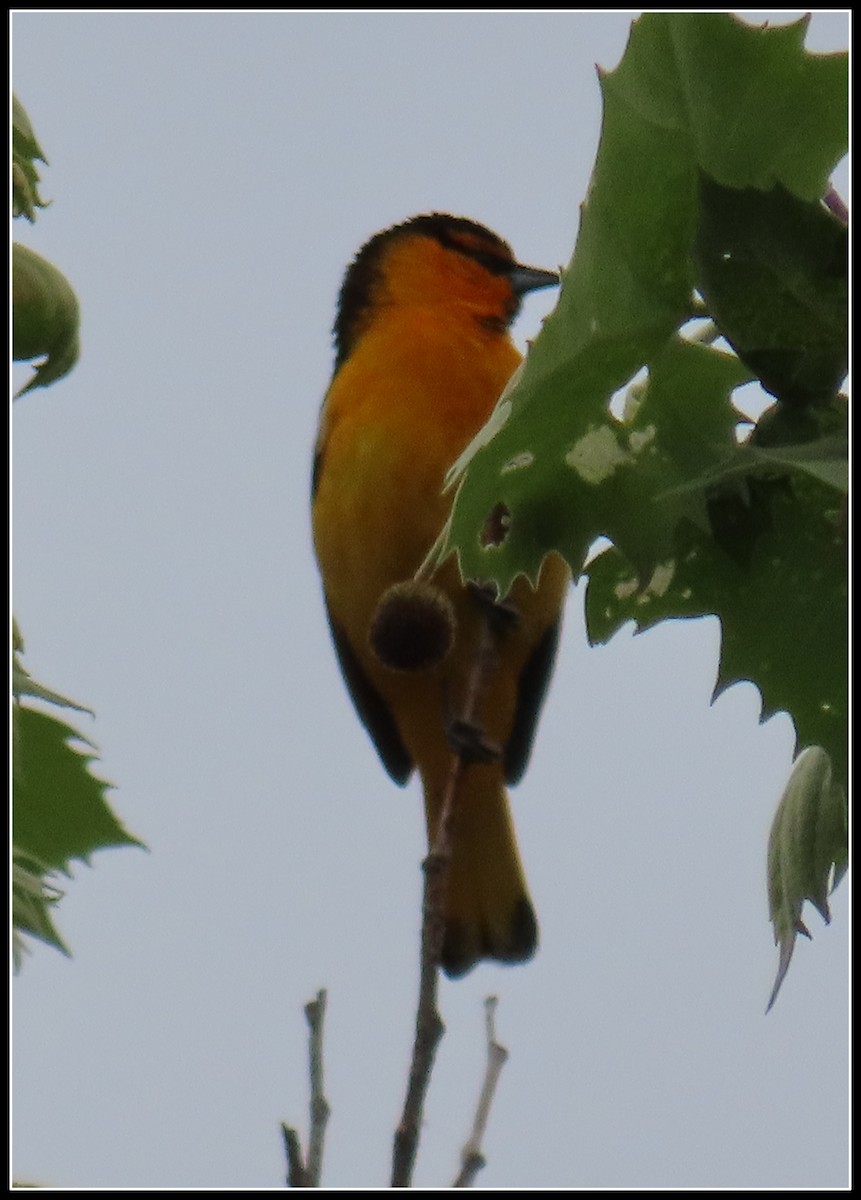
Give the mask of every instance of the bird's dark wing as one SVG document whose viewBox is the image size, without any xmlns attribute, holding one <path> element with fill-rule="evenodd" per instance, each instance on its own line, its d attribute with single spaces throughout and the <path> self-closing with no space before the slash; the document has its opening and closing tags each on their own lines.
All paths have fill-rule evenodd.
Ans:
<svg viewBox="0 0 861 1200">
<path fill-rule="evenodd" d="M 561 625 L 558 621 L 547 629 L 524 666 L 518 682 L 518 693 L 514 721 L 504 749 L 504 765 L 506 782 L 514 784 L 520 780 L 528 763 L 537 722 L 551 676 L 560 635 Z"/>
<path fill-rule="evenodd" d="M 349 692 L 358 714 L 369 733 L 386 770 L 394 781 L 402 786 L 408 781 L 414 766 L 412 759 L 404 745 L 389 706 L 366 675 L 346 636 L 327 608 L 331 632 L 341 669 Z"/>
</svg>

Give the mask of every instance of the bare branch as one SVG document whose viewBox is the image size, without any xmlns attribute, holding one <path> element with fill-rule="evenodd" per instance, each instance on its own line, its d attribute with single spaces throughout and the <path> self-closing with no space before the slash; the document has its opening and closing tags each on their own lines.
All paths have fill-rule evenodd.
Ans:
<svg viewBox="0 0 861 1200">
<path fill-rule="evenodd" d="M 402 1116 L 395 1133 L 391 1187 L 410 1187 L 418 1145 L 424 1103 L 437 1047 L 445 1029 L 437 1007 L 438 969 L 443 942 L 445 893 L 451 853 L 454 800 L 464 767 L 459 757 L 455 756 L 447 785 L 438 829 L 434 844 L 423 864 L 424 875 L 419 992 L 415 1037 L 407 1091 Z"/>
<path fill-rule="evenodd" d="M 304 1010 L 309 1027 L 310 1119 L 309 1145 L 307 1161 L 303 1160 L 300 1140 L 296 1130 L 282 1123 L 281 1127 L 288 1164 L 287 1184 L 291 1187 L 320 1187 L 325 1129 L 331 1109 L 324 1095 L 322 1043 L 323 1023 L 327 994 L 325 989 L 320 989 L 315 1000 L 309 1001 Z"/>
<path fill-rule="evenodd" d="M 406 1097 L 401 1118 L 394 1137 L 392 1187 L 410 1187 L 418 1146 L 424 1104 L 437 1047 L 445 1029 L 437 1007 L 438 973 L 445 927 L 445 896 L 452 849 L 452 839 L 459 785 L 468 764 L 462 753 L 454 753 L 433 845 L 424 863 L 420 976 L 415 1038 Z M 481 623 L 482 634 L 468 682 L 467 692 L 458 719 L 465 727 L 475 722 L 478 700 L 488 675 L 495 665 L 494 639 L 490 621 L 486 618 Z"/>
<path fill-rule="evenodd" d="M 309 1064 L 311 1088 L 310 1105 L 310 1126 L 308 1156 L 306 1167 L 309 1187 L 320 1187 L 325 1131 L 330 1112 L 330 1107 L 324 1095 L 322 1042 L 324 1018 L 327 994 L 325 989 L 320 989 L 315 1000 L 304 1006 L 310 1032 L 309 1043 Z"/>
<path fill-rule="evenodd" d="M 282 1123 L 281 1128 L 288 1163 L 287 1186 L 292 1187 L 307 1187 L 305 1170 L 299 1138 L 296 1130 Z"/>
<path fill-rule="evenodd" d="M 497 1083 L 502 1069 L 508 1057 L 508 1050 L 496 1041 L 494 1016 L 498 1000 L 492 995 L 485 1000 L 488 1057 L 484 1081 L 478 1103 L 472 1132 L 462 1151 L 460 1172 L 454 1183 L 455 1187 L 470 1187 L 477 1174 L 484 1166 L 486 1161 L 481 1151 L 481 1144 L 484 1136 Z"/>
</svg>

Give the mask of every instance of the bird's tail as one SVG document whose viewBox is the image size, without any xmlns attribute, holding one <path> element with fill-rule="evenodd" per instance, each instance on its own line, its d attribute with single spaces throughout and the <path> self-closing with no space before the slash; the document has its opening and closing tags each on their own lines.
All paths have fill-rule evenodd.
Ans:
<svg viewBox="0 0 861 1200">
<path fill-rule="evenodd" d="M 538 938 L 537 925 L 519 855 L 507 793 L 499 765 L 470 765 L 461 773 L 455 803 L 451 858 L 446 889 L 445 928 L 441 959 L 442 967 L 451 978 L 463 975 L 482 958 L 511 963 L 525 961 L 534 955 Z M 429 842 L 433 844 L 443 796 L 425 787 Z"/>
</svg>

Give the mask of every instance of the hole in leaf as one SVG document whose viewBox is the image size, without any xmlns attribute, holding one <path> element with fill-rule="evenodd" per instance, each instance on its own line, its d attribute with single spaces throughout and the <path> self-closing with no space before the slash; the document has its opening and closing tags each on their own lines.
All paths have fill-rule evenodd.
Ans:
<svg viewBox="0 0 861 1200">
<path fill-rule="evenodd" d="M 480 545 L 484 548 L 501 545 L 506 538 L 511 525 L 511 512 L 505 504 L 498 502 L 488 515 L 483 526 L 480 537 Z"/>
</svg>

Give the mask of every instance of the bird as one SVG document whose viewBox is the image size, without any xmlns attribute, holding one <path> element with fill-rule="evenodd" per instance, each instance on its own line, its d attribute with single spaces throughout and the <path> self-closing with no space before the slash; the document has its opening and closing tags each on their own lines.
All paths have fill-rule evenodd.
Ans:
<svg viewBox="0 0 861 1200">
<path fill-rule="evenodd" d="M 368 635 L 386 591 L 414 577 L 449 516 L 452 498 L 444 489 L 446 472 L 485 423 L 522 358 L 509 333 L 525 293 L 559 284 L 559 273 L 522 265 L 502 237 L 470 218 L 434 212 L 410 218 L 371 237 L 348 266 L 339 294 L 333 331 L 335 368 L 321 408 L 312 473 L 313 539 L 332 640 L 348 692 L 389 776 L 403 787 L 415 771 L 421 776 L 429 847 L 433 845 L 452 761 L 453 733 L 489 614 L 496 612 L 493 666 L 479 693 L 472 729 L 485 753 L 467 754 L 455 812 L 439 965 L 450 978 L 459 978 L 484 958 L 510 964 L 531 959 L 538 944 L 538 927 L 520 856 L 506 786 L 522 777 L 555 660 L 570 571 L 556 552 L 544 559 L 537 586 L 520 576 L 502 602 L 462 580 L 455 557 L 449 557 L 434 573 L 431 584 L 451 616 L 451 645 L 443 659 L 420 669 L 396 670 L 381 660 Z"/>
</svg>

